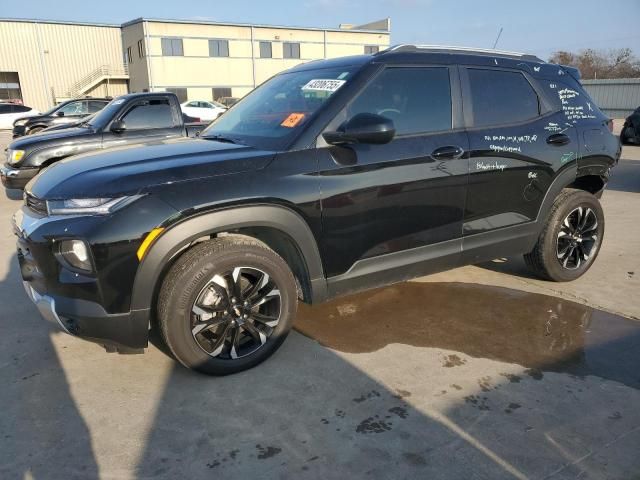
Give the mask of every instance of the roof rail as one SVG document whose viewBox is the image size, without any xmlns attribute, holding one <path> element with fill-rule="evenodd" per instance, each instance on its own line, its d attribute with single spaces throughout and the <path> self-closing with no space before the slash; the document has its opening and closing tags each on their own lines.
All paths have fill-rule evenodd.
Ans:
<svg viewBox="0 0 640 480">
<path fill-rule="evenodd" d="M 416 52 L 425 51 L 448 53 L 471 53 L 518 58 L 524 59 L 532 61 L 543 62 L 540 58 L 534 55 L 518 52 L 514 52 L 501 50 L 469 47 L 440 45 L 426 45 L 404 44 L 401 44 L 392 46 L 385 50 L 379 52 L 379 54 L 395 52 Z"/>
</svg>

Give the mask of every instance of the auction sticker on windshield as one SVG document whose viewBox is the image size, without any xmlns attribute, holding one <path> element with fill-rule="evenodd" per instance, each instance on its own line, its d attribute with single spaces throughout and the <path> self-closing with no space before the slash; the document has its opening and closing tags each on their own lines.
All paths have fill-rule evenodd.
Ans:
<svg viewBox="0 0 640 480">
<path fill-rule="evenodd" d="M 297 125 L 304 119 L 305 115 L 304 113 L 291 113 L 281 124 L 282 127 L 293 128 Z"/>
<path fill-rule="evenodd" d="M 347 80 L 333 79 L 312 79 L 305 85 L 302 88 L 303 91 L 319 91 L 334 92 L 340 88 Z"/>
</svg>

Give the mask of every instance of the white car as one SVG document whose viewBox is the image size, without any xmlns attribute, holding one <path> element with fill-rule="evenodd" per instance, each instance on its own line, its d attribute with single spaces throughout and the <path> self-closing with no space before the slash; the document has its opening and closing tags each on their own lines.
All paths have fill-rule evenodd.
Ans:
<svg viewBox="0 0 640 480">
<path fill-rule="evenodd" d="M 193 100 L 181 104 L 181 108 L 183 113 L 191 117 L 199 118 L 203 121 L 210 121 L 214 120 L 222 113 L 228 109 L 224 106 L 214 101 L 201 101 Z"/>
<path fill-rule="evenodd" d="M 14 121 L 20 118 L 33 116 L 41 114 L 40 112 L 27 106 L 11 103 L 4 103 L 0 103 L 0 129 L 12 129 Z"/>
</svg>

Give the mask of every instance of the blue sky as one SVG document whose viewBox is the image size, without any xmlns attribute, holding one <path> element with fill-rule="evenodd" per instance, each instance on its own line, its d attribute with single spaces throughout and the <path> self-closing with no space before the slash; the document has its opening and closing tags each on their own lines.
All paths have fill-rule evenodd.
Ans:
<svg viewBox="0 0 640 480">
<path fill-rule="evenodd" d="M 2 0 L 0 16 L 7 18 L 31 18 L 119 23 L 139 17 L 195 19 L 252 23 L 325 27 L 336 27 L 340 23 L 360 24 L 390 16 L 392 23 L 392 43 L 421 43 L 459 45 L 488 48 L 492 46 L 500 27 L 504 28 L 498 48 L 534 53 L 546 59 L 556 49 L 577 50 L 590 47 L 600 49 L 631 47 L 640 57 L 640 0 L 538 0 L 525 2 L 517 0 L 371 0 L 296 0 L 249 1 L 245 0 L 215 1 L 109 0 L 105 1 L 77 0 L 30 0 L 25 3 L 7 0 Z"/>
</svg>

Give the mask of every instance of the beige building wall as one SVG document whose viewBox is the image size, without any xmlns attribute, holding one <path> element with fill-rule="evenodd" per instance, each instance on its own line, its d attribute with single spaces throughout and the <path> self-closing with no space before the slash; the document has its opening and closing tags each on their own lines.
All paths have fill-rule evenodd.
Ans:
<svg viewBox="0 0 640 480">
<path fill-rule="evenodd" d="M 231 88 L 231 96 L 242 97 L 258 85 L 279 72 L 299 64 L 313 60 L 365 53 L 365 46 L 376 46 L 381 50 L 389 46 L 390 36 L 388 29 L 379 31 L 352 29 L 334 30 L 222 24 L 210 23 L 157 21 L 140 19 L 123 25 L 123 45 L 125 53 L 129 47 L 137 55 L 136 42 L 144 37 L 147 55 L 139 63 L 136 55 L 130 66 L 131 78 L 131 91 L 160 91 L 169 88 L 185 88 L 189 100 L 212 100 L 214 88 Z M 182 38 L 183 56 L 162 56 L 162 38 Z M 209 39 L 228 40 L 229 57 L 209 57 Z M 300 59 L 284 58 L 283 47 L 285 42 L 300 43 Z M 271 42 L 272 58 L 260 58 L 260 41 Z M 382 21 L 380 25 L 388 25 L 388 21 Z M 136 62 L 145 66 L 136 66 Z"/>
<path fill-rule="evenodd" d="M 102 65 L 123 65 L 123 54 L 119 26 L 110 26 L 28 21 L 8 21 L 0 20 L 0 72 L 18 72 L 24 103 L 42 111 L 54 105 L 55 100 L 65 96 L 72 85 L 81 80 Z M 122 90 L 121 86 L 114 86 L 113 92 Z"/>
</svg>

